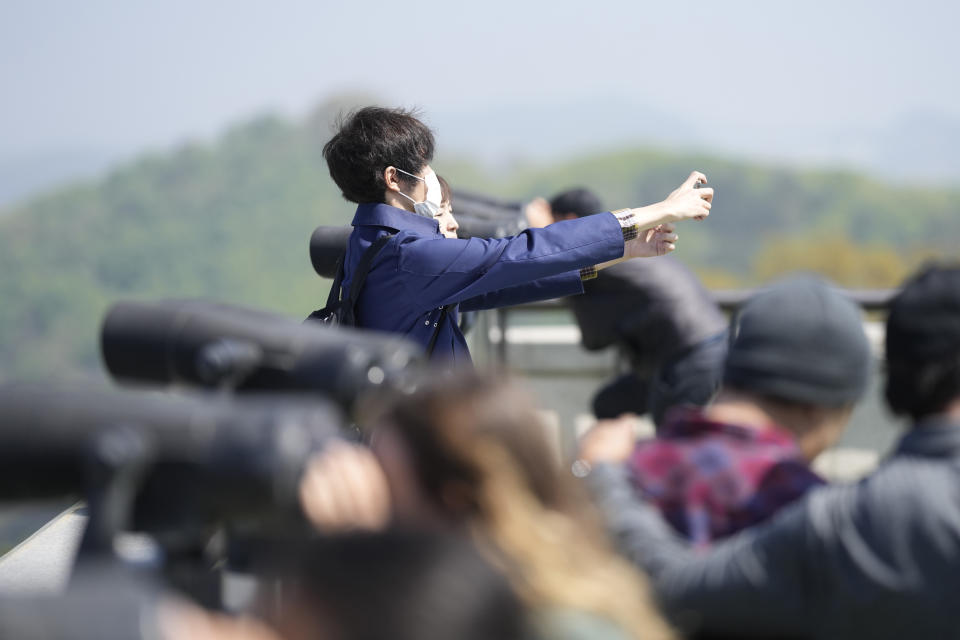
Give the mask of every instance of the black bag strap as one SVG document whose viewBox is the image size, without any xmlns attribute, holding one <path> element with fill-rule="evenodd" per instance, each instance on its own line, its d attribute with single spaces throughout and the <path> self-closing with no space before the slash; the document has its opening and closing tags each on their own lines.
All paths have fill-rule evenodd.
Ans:
<svg viewBox="0 0 960 640">
<path fill-rule="evenodd" d="M 354 325 L 354 309 L 358 299 L 361 290 L 374 261 L 378 255 L 386 245 L 394 236 L 394 234 L 387 234 L 379 238 L 365 251 L 358 264 L 356 272 L 353 276 L 349 293 L 347 297 L 344 301 L 344 308 L 346 321 L 345 324 Z M 342 267 L 339 275 L 342 274 Z"/>
<path fill-rule="evenodd" d="M 431 357 L 435 347 L 440 332 L 448 312 L 448 306 L 443 306 L 440 316 L 437 322 L 432 336 L 426 350 L 427 359 Z"/>
<path fill-rule="evenodd" d="M 335 303 L 339 302 L 341 295 L 342 282 L 344 274 L 344 260 L 345 252 L 338 257 L 336 264 L 336 275 L 329 291 L 325 308 L 332 308 Z"/>
<path fill-rule="evenodd" d="M 376 258 L 393 236 L 393 234 L 387 234 L 377 239 L 365 252 L 362 256 L 352 280 L 349 294 L 343 301 L 344 313 L 350 315 L 344 319 L 350 324 L 354 324 L 354 309 L 360 292 L 373 263 Z M 338 261 L 337 275 L 328 296 L 327 307 L 331 306 L 340 299 L 344 269 L 344 253 Z M 448 306 L 443 306 L 439 317 L 425 353 L 428 358 L 432 355 L 441 330 L 448 313 Z"/>
</svg>

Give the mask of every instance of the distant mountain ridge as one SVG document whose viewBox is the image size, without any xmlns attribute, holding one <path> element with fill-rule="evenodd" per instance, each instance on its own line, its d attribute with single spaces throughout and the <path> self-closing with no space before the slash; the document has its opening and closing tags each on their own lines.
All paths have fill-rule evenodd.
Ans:
<svg viewBox="0 0 960 640">
<path fill-rule="evenodd" d="M 931 110 L 908 111 L 880 128 L 863 126 L 812 128 L 786 122 L 776 127 L 733 125 L 705 125 L 632 100 L 614 96 L 601 96 L 580 101 L 504 104 L 493 107 L 433 108 L 423 114 L 438 134 L 441 153 L 467 155 L 492 170 L 505 171 L 522 162 L 551 163 L 560 158 L 626 148 L 660 148 L 725 157 L 737 157 L 748 163 L 771 162 L 800 169 L 829 167 L 862 173 L 903 184 L 960 187 L 960 118 Z M 0 151 L 0 211 L 28 197 L 65 184 L 95 177 L 125 158 L 139 155 L 132 150 L 83 148 L 68 148 L 16 153 Z M 328 102 L 326 108 L 378 102 L 373 96 L 343 95 Z"/>
<path fill-rule="evenodd" d="M 881 127 L 813 128 L 786 122 L 776 127 L 733 125 L 709 126 L 632 101 L 607 97 L 589 101 L 499 106 L 494 109 L 442 111 L 432 119 L 447 151 L 453 148 L 487 160 L 492 165 L 511 159 L 526 159 L 539 162 L 562 157 L 630 146 L 663 148 L 726 157 L 738 157 L 747 162 L 771 161 L 802 169 L 833 167 L 842 170 L 871 174 L 877 178 L 908 184 L 960 187 L 960 118 L 932 111 L 909 112 Z"/>
<path fill-rule="evenodd" d="M 30 153 L 0 153 L 0 210 L 35 194 L 73 182 L 93 178 L 115 163 L 122 157 L 121 153 L 106 150 L 88 149 L 51 149 Z"/>
</svg>

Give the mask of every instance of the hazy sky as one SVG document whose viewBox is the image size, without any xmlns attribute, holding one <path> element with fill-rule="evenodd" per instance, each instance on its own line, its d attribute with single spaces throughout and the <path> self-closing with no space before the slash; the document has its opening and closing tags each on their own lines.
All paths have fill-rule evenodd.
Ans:
<svg viewBox="0 0 960 640">
<path fill-rule="evenodd" d="M 0 4 L 0 153 L 65 148 L 107 148 L 127 152 L 146 146 L 167 145 L 185 137 L 206 136 L 264 109 L 298 114 L 326 96 L 345 90 L 365 90 L 400 104 L 422 106 L 428 115 L 515 104 L 539 104 L 553 98 L 579 103 L 624 100 L 679 117 L 705 129 L 753 126 L 760 128 L 880 126 L 905 113 L 929 111 L 960 119 L 960 46 L 955 32 L 960 21 L 960 2 L 640 2 L 636 0 L 540 3 L 520 0 L 475 2 L 188 1 L 134 2 L 127 0 L 3 0 Z"/>
</svg>

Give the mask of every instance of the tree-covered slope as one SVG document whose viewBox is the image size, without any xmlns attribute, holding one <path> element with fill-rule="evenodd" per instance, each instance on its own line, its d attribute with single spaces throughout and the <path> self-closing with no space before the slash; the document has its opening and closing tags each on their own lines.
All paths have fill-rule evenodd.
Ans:
<svg viewBox="0 0 960 640">
<path fill-rule="evenodd" d="M 328 178 L 320 151 L 327 127 L 320 131 L 265 117 L 228 132 L 213 145 L 189 145 L 167 154 L 150 156 L 117 170 L 99 183 L 72 187 L 37 199 L 0 219 L 0 376 L 52 374 L 62 366 L 95 368 L 98 321 L 111 301 L 129 296 L 146 298 L 204 296 L 303 315 L 317 306 L 325 285 L 311 272 L 307 249 L 310 232 L 320 222 L 348 221 L 352 209 L 341 199 Z"/>
</svg>

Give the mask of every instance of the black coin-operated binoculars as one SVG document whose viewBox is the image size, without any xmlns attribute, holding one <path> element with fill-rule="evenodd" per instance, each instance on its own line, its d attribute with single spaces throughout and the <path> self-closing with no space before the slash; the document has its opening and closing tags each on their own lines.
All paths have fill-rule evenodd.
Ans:
<svg viewBox="0 0 960 640">
<path fill-rule="evenodd" d="M 158 572 L 162 581 L 212 607 L 221 604 L 221 567 L 242 571 L 268 542 L 314 537 L 300 507 L 300 482 L 310 460 L 333 438 L 357 438 L 349 426 L 354 413 L 369 395 L 413 389 L 425 360 L 422 347 L 403 338 L 353 329 L 302 322 L 276 314 L 201 300 L 174 300 L 154 302 L 119 302 L 108 311 L 101 326 L 101 351 L 106 370 L 118 382 L 157 389 L 111 389 L 87 385 L 10 384 L 0 387 L 0 501 L 78 495 L 85 499 L 88 517 L 71 579 L 85 580 L 105 570 L 127 572 L 114 549 L 121 532 L 147 533 L 160 550 Z"/>
<path fill-rule="evenodd" d="M 110 308 L 102 324 L 101 345 L 105 367 L 116 381 L 237 391 L 314 392 L 333 399 L 349 411 L 368 393 L 389 389 L 402 389 L 414 382 L 416 372 L 424 360 L 422 347 L 400 337 L 348 328 L 323 326 L 318 323 L 303 323 L 277 314 L 200 300 L 152 302 L 121 302 Z"/>
<path fill-rule="evenodd" d="M 78 494 L 85 498 L 89 515 L 77 557 L 77 573 L 91 562 L 100 566 L 113 556 L 115 539 L 122 532 L 147 532 L 163 550 L 163 572 L 173 583 L 206 602 L 216 602 L 215 580 L 202 556 L 213 531 L 242 531 L 258 538 L 309 531 L 299 503 L 299 485 L 308 461 L 332 439 L 342 437 L 343 416 L 338 406 L 318 398 L 271 396 L 190 395 L 58 385 L 12 384 L 0 387 L 0 499 L 37 498 Z"/>
<path fill-rule="evenodd" d="M 204 602 L 218 601 L 197 547 L 214 530 L 226 531 L 229 563 L 234 567 L 261 542 L 307 527 L 299 511 L 297 484 L 308 457 L 317 451 L 322 437 L 357 438 L 348 421 L 368 396 L 413 389 L 425 360 L 422 347 L 400 337 L 348 328 L 301 322 L 272 313 L 201 300 L 170 300 L 155 302 L 119 302 L 107 312 L 101 328 L 101 350 L 106 370 L 119 383 L 175 389 L 220 391 L 206 396 L 132 392 L 100 394 L 85 392 L 59 392 L 50 410 L 35 417 L 48 433 L 83 435 L 68 425 L 74 412 L 83 419 L 90 437 L 82 440 L 88 453 L 79 458 L 65 450 L 46 447 L 36 463 L 44 463 L 57 490 L 68 484 L 83 486 L 90 508 L 91 520 L 80 551 L 81 558 L 108 547 L 113 534 L 122 529 L 145 531 L 160 539 L 169 557 L 181 558 L 187 580 L 173 575 L 169 582 L 191 584 L 189 591 Z M 305 413 L 313 401 L 325 407 L 327 419 L 310 421 Z M 30 403 L 12 397 L 21 421 L 32 419 L 25 410 Z M 34 401 L 40 401 L 43 391 L 33 391 Z"/>
</svg>

